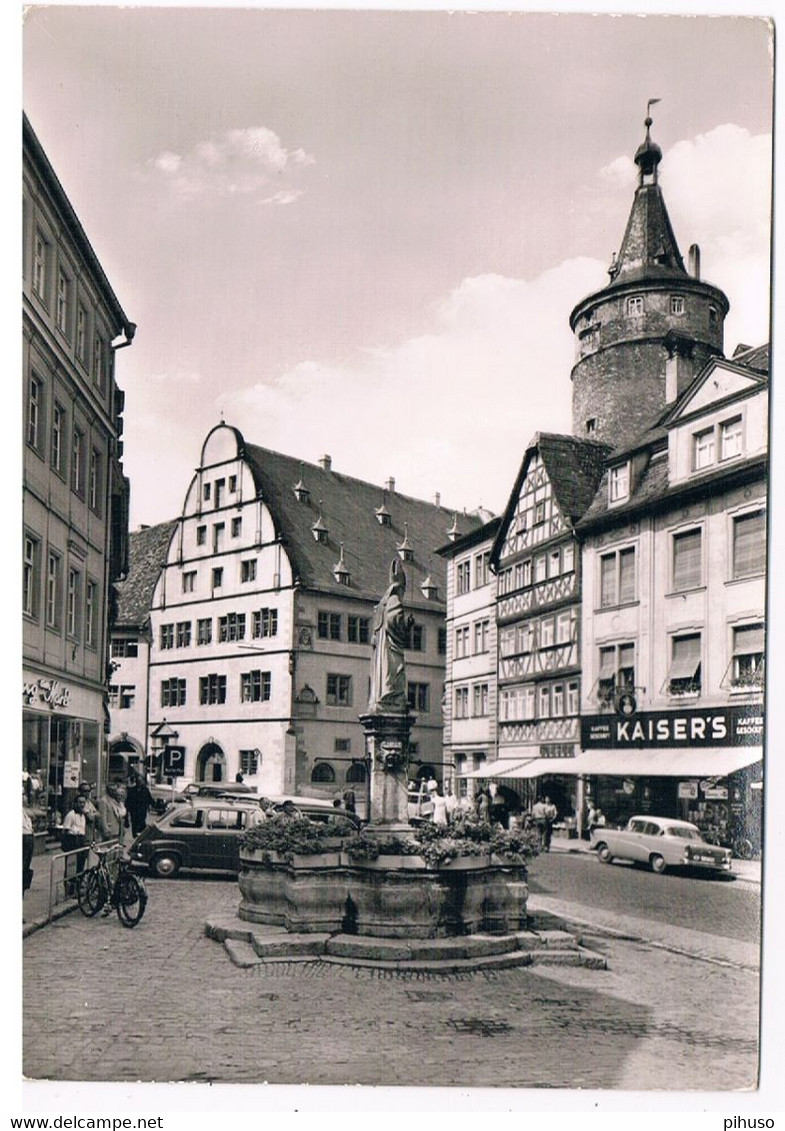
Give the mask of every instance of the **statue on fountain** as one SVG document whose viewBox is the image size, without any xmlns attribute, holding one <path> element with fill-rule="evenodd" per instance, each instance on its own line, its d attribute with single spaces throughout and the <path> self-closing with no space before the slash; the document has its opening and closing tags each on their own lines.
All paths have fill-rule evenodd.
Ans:
<svg viewBox="0 0 785 1131">
<path fill-rule="evenodd" d="M 371 668 L 369 711 L 377 713 L 408 713 L 407 686 L 405 664 L 405 651 L 414 617 L 405 615 L 403 602 L 406 586 L 405 572 L 397 559 L 393 559 L 390 569 L 390 584 L 374 610 L 373 623 L 373 654 Z"/>
</svg>

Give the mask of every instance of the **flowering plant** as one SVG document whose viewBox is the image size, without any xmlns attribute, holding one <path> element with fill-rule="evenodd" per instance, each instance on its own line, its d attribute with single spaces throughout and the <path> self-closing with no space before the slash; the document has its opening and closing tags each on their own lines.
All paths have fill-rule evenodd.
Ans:
<svg viewBox="0 0 785 1131">
<path fill-rule="evenodd" d="M 355 834 L 355 825 L 339 815 L 324 823 L 314 822 L 302 817 L 291 817 L 276 813 L 245 831 L 240 838 L 241 847 L 260 850 L 267 854 L 274 852 L 290 860 L 294 854 L 311 855 L 322 853 L 329 850 L 331 841 L 337 838 L 344 838 Z"/>
<path fill-rule="evenodd" d="M 375 860 L 381 855 L 420 855 L 419 845 L 411 839 L 394 836 L 390 836 L 382 838 L 368 835 L 362 831 L 343 846 L 352 861 Z"/>
</svg>

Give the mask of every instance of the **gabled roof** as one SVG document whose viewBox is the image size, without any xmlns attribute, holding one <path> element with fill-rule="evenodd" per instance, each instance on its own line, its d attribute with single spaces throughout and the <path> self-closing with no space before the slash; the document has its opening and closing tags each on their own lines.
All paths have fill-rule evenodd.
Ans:
<svg viewBox="0 0 785 1131">
<path fill-rule="evenodd" d="M 573 524 L 578 521 L 594 497 L 598 482 L 611 449 L 609 445 L 569 435 L 536 433 L 528 445 L 506 507 L 501 524 L 495 538 L 491 556 L 491 561 L 497 564 L 509 525 L 514 516 L 523 483 L 534 452 L 539 452 L 551 485 L 554 497 L 563 516 Z"/>
<path fill-rule="evenodd" d="M 131 532 L 129 539 L 129 570 L 125 580 L 115 584 L 118 602 L 116 625 L 141 628 L 145 626 L 152 602 L 153 594 L 161 569 L 165 563 L 172 536 L 177 526 L 177 521 L 173 520 Z"/>
<path fill-rule="evenodd" d="M 660 421 L 665 428 L 679 424 L 680 419 L 711 410 L 713 405 L 726 401 L 742 398 L 757 391 L 768 384 L 767 372 L 740 363 L 738 359 L 715 358 L 711 358 L 684 390 L 675 403 L 668 406 Z M 713 387 L 708 386 L 711 380 Z"/>
<path fill-rule="evenodd" d="M 406 604 L 430 606 L 419 590 L 429 573 L 439 587 L 439 600 L 444 601 L 445 564 L 434 551 L 442 545 L 454 520 L 461 535 L 482 526 L 480 518 L 401 494 L 324 467 L 245 442 L 242 451 L 253 472 L 257 489 L 268 508 L 287 552 L 295 575 L 303 586 L 346 596 L 350 594 L 378 600 L 389 584 L 390 565 L 407 533 L 414 558 L 402 564 L 407 577 Z M 349 573 L 349 586 L 336 581 L 333 570 L 340 557 L 342 543 L 344 563 Z M 320 515 L 327 530 L 327 540 L 317 542 L 311 529 Z M 390 525 L 381 525 L 375 515 L 383 501 L 390 516 Z M 308 490 L 308 501 L 299 502 L 294 489 L 300 480 Z"/>
<path fill-rule="evenodd" d="M 733 363 L 755 371 L 768 374 L 770 366 L 770 347 L 768 342 L 757 347 L 739 346 L 734 352 L 732 359 Z"/>
</svg>

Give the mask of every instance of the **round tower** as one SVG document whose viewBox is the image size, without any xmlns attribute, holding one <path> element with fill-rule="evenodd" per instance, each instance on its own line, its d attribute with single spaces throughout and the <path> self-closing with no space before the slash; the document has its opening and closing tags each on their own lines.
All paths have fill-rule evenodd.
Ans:
<svg viewBox="0 0 785 1131">
<path fill-rule="evenodd" d="M 640 175 L 621 248 L 610 265 L 608 286 L 580 300 L 569 317 L 576 344 L 576 360 L 572 370 L 572 400 L 573 434 L 623 447 L 652 424 L 667 405 L 677 397 L 711 356 L 723 354 L 724 321 L 730 305 L 722 290 L 700 280 L 700 255 L 696 244 L 689 249 L 689 272 L 684 266 L 657 179 L 662 152 L 650 137 L 651 117 L 645 117 L 646 137 L 634 156 Z"/>
</svg>

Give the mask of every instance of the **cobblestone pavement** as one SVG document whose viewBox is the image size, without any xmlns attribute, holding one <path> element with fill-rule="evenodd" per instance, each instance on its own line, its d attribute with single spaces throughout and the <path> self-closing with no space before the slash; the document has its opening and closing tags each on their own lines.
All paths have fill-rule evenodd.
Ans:
<svg viewBox="0 0 785 1131">
<path fill-rule="evenodd" d="M 310 961 L 237 969 L 221 946 L 203 935 L 206 916 L 235 913 L 239 895 L 233 882 L 148 881 L 150 897 L 145 917 L 135 930 L 124 930 L 114 915 L 89 921 L 77 913 L 63 917 L 24 939 L 24 1072 L 28 1079 L 103 1081 L 186 1081 L 434 1086 L 724 1091 L 754 1087 L 757 1057 L 758 971 L 745 962 L 722 963 L 722 954 L 690 956 L 691 940 L 675 936 L 649 946 L 641 920 L 632 939 L 581 929 L 587 944 L 608 956 L 608 971 L 542 967 L 457 975 L 383 973 Z"/>
</svg>

